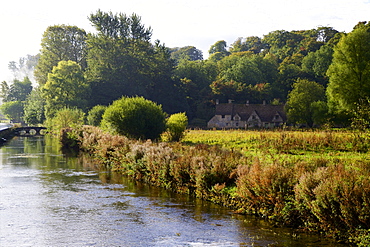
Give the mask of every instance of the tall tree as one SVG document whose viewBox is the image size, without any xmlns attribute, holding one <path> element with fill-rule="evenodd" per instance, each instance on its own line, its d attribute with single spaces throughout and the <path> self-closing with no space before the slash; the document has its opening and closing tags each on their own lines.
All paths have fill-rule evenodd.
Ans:
<svg viewBox="0 0 370 247">
<path fill-rule="evenodd" d="M 171 77 L 174 64 L 168 49 L 157 40 L 153 45 L 151 42 L 152 30 L 141 24 L 141 18 L 135 14 L 128 16 L 122 13 L 114 14 L 112 12 L 106 13 L 99 10 L 94 14 L 90 15 L 89 19 L 98 32 L 89 36 L 88 43 L 89 48 L 87 78 L 92 87 L 92 95 L 90 105 L 107 105 L 123 96 L 132 96 L 139 95 L 162 104 L 166 111 L 173 112 L 175 107 L 182 107 L 183 103 L 180 98 L 178 91 L 175 87 Z"/>
<path fill-rule="evenodd" d="M 230 54 L 227 50 L 227 45 L 226 41 L 222 40 L 221 40 L 219 41 L 218 41 L 210 47 L 209 51 L 208 51 L 210 56 L 209 59 L 214 61 L 218 61 L 227 56 Z"/>
<path fill-rule="evenodd" d="M 256 54 L 260 53 L 262 50 L 266 48 L 266 44 L 262 43 L 262 39 L 256 36 L 250 36 L 244 39 L 242 38 L 239 38 L 231 45 L 230 52 L 235 52 L 250 51 Z"/>
<path fill-rule="evenodd" d="M 325 90 L 323 86 L 315 82 L 301 79 L 298 79 L 294 85 L 293 83 L 293 88 L 288 96 L 288 100 L 286 105 L 286 109 L 289 121 L 293 123 L 306 124 L 311 127 L 313 127 L 315 116 L 317 120 L 317 114 L 315 114 L 315 110 L 321 109 L 323 107 L 318 107 L 319 103 L 316 102 L 325 102 Z"/>
<path fill-rule="evenodd" d="M 11 101 L 25 101 L 27 97 L 31 92 L 33 87 L 32 86 L 32 82 L 28 79 L 30 78 L 26 77 L 22 80 L 24 81 L 20 81 L 15 79 L 11 85 L 10 86 L 5 99 L 3 100 L 8 102 Z"/>
<path fill-rule="evenodd" d="M 83 109 L 87 106 L 87 99 L 89 96 L 89 86 L 86 82 L 81 67 L 76 62 L 70 61 L 62 61 L 58 63 L 58 64 L 49 75 L 46 84 L 42 88 L 42 93 L 44 98 L 46 102 L 45 109 L 45 114 L 47 118 L 53 117 L 56 112 L 64 107 L 77 107 Z"/>
<path fill-rule="evenodd" d="M 150 41 L 152 33 L 151 28 L 145 28 L 141 23 L 140 17 L 134 14 L 130 16 L 123 14 L 113 14 L 112 12 L 106 13 L 99 10 L 94 14 L 90 14 L 89 20 L 99 33 L 90 35 L 88 42 L 89 49 L 88 58 L 89 68 L 87 72 L 87 77 L 91 84 L 93 93 L 92 98 L 92 106 L 98 104 L 107 105 L 124 95 L 128 96 L 139 95 L 147 96 L 145 86 L 149 79 L 146 73 L 150 73 L 150 64 L 149 60 L 153 57 L 154 49 Z"/>
<path fill-rule="evenodd" d="M 356 105 L 360 104 L 361 102 L 370 98 L 370 23 L 359 23 L 352 32 L 342 36 L 338 44 L 334 48 L 333 61 L 330 66 L 327 73 L 329 77 L 329 82 L 327 92 L 333 109 L 335 105 L 338 110 L 347 111 L 352 111 L 356 109 Z"/>
<path fill-rule="evenodd" d="M 193 46 L 187 46 L 179 48 L 174 48 L 170 49 L 171 53 L 171 58 L 178 62 L 182 59 L 188 60 L 190 61 L 203 60 L 203 56 L 202 51 Z"/>
<path fill-rule="evenodd" d="M 44 85 L 48 78 L 48 73 L 52 72 L 54 66 L 57 66 L 59 61 L 73 61 L 80 65 L 83 70 L 86 68 L 86 43 L 87 35 L 85 31 L 75 26 L 59 25 L 48 27 L 44 33 L 41 45 L 41 49 L 40 58 L 38 63 L 34 72 L 36 80 L 40 85 Z"/>
<path fill-rule="evenodd" d="M 40 88 L 39 87 L 32 90 L 32 91 L 28 96 L 25 103 L 24 108 L 24 115 L 23 117 L 25 122 L 30 125 L 42 124 L 45 120 L 45 100 L 42 96 L 42 93 Z"/>
</svg>

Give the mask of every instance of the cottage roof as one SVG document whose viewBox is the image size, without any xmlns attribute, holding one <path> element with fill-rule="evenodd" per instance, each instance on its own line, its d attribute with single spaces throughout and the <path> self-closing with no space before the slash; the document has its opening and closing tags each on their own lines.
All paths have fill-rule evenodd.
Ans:
<svg viewBox="0 0 370 247">
<path fill-rule="evenodd" d="M 237 113 L 241 118 L 241 120 L 246 121 L 250 116 L 255 111 L 262 122 L 272 122 L 276 114 L 279 114 L 283 121 L 286 121 L 286 115 L 284 109 L 284 105 L 279 105 L 257 104 L 240 104 L 226 103 L 224 104 L 216 104 L 216 110 L 215 115 L 228 115 L 235 116 Z"/>
</svg>

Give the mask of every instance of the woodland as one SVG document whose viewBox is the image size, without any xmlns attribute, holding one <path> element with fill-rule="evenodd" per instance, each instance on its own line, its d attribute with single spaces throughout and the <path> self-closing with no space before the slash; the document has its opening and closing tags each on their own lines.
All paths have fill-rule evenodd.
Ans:
<svg viewBox="0 0 370 247">
<path fill-rule="evenodd" d="M 244 103 L 248 100 L 252 104 L 260 104 L 263 100 L 270 104 L 284 104 L 290 124 L 298 124 L 310 126 L 325 125 L 348 126 L 355 123 L 359 126 L 369 127 L 370 65 L 370 22 L 359 22 L 350 33 L 340 32 L 331 27 L 319 27 L 309 30 L 275 30 L 261 37 L 254 36 L 237 38 L 231 45 L 222 40 L 217 41 L 208 49 L 209 57 L 204 60 L 202 51 L 192 46 L 170 48 L 160 41 L 151 39 L 153 32 L 151 28 L 143 25 L 139 16 L 135 14 L 129 15 L 121 13 L 103 12 L 99 10 L 89 16 L 89 20 L 96 30 L 93 34 L 75 26 L 61 25 L 49 26 L 43 34 L 40 53 L 34 56 L 28 56 L 9 63 L 9 69 L 16 75 L 14 81 L 1 83 L 0 96 L 3 102 L 2 111 L 12 121 L 38 125 L 54 115 L 62 107 L 77 108 L 86 113 L 97 105 L 107 106 L 121 97 L 141 96 L 162 105 L 164 111 L 168 114 L 186 112 L 191 127 L 205 127 L 207 122 L 214 114 L 215 102 L 226 103 L 230 98 L 235 103 Z M 30 78 L 35 80 L 36 84 L 32 83 Z"/>
</svg>

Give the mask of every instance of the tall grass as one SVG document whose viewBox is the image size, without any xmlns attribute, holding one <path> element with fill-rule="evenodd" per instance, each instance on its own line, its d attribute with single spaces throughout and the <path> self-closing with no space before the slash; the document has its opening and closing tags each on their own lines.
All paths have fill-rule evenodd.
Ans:
<svg viewBox="0 0 370 247">
<path fill-rule="evenodd" d="M 187 134 L 183 143 L 160 143 L 135 141 L 122 136 L 109 135 L 96 128 L 85 126 L 81 131 L 79 143 L 81 149 L 92 154 L 104 166 L 143 181 L 183 193 L 194 193 L 199 197 L 231 207 L 237 212 L 255 214 L 278 224 L 318 232 L 341 240 L 363 244 L 369 239 L 370 219 L 370 160 L 368 156 L 368 150 L 364 149 L 370 143 L 367 133 L 362 133 L 361 145 L 352 132 L 337 132 L 327 131 L 305 132 L 277 131 L 273 132 L 261 131 L 231 131 L 227 132 L 213 131 L 192 131 Z"/>
</svg>

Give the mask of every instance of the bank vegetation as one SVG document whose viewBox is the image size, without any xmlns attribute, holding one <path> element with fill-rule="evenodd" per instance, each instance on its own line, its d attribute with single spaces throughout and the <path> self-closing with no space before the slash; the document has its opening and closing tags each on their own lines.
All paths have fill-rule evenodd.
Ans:
<svg viewBox="0 0 370 247">
<path fill-rule="evenodd" d="M 365 132 L 350 132 L 329 130 L 323 131 L 202 131 L 189 131 L 182 142 L 159 142 L 132 140 L 123 136 L 109 134 L 96 127 L 85 126 L 80 129 L 63 129 L 61 136 L 64 146 L 74 147 L 93 156 L 101 168 L 107 168 L 137 180 L 141 180 L 151 184 L 173 190 L 180 193 L 189 193 L 201 198 L 229 207 L 237 213 L 254 214 L 281 226 L 288 226 L 299 230 L 319 233 L 344 242 L 367 247 L 370 243 L 370 162 L 368 152 L 370 145 L 370 135 Z"/>
</svg>

